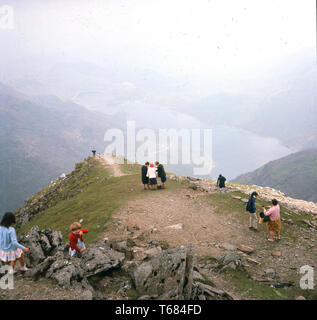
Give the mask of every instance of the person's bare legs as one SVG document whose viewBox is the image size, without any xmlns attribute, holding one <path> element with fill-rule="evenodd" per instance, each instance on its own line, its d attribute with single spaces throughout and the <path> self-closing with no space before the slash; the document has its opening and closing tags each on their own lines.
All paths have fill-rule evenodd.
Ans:
<svg viewBox="0 0 317 320">
<path fill-rule="evenodd" d="M 280 236 L 280 231 L 278 231 L 277 234 L 277 239 L 280 240 L 281 239 Z"/>
<path fill-rule="evenodd" d="M 165 183 L 162 183 L 162 188 L 165 189 Z"/>
<path fill-rule="evenodd" d="M 270 231 L 270 237 L 269 241 L 274 242 L 274 232 Z"/>
<path fill-rule="evenodd" d="M 24 267 L 25 264 L 24 253 L 23 251 L 20 257 L 21 258 L 16 259 L 15 261 L 11 261 L 10 264 L 11 267 L 14 271 L 15 265 L 17 260 L 19 260 L 20 266 L 23 267 Z"/>
<path fill-rule="evenodd" d="M 18 259 L 20 263 L 20 266 L 21 268 L 24 267 L 25 263 L 25 256 L 23 251 L 22 254 L 20 258 Z"/>
</svg>

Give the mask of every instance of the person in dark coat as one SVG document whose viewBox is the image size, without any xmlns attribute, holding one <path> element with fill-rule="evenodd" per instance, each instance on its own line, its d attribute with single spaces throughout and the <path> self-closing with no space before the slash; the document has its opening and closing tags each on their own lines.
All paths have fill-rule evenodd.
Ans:
<svg viewBox="0 0 317 320">
<path fill-rule="evenodd" d="M 145 190 L 149 189 L 149 177 L 148 179 L 147 174 L 149 163 L 150 162 L 146 162 L 145 165 L 143 165 L 141 169 L 142 183 L 143 183 L 144 189 Z"/>
<path fill-rule="evenodd" d="M 225 184 L 226 178 L 223 176 L 221 175 L 223 174 L 219 174 L 217 181 L 217 187 L 221 189 L 225 188 Z"/>
<path fill-rule="evenodd" d="M 161 164 L 157 161 L 156 160 L 155 164 L 157 168 L 158 177 L 161 179 L 162 184 L 162 188 L 165 189 L 166 185 L 166 173 L 163 165 Z"/>
<path fill-rule="evenodd" d="M 252 192 L 252 193 L 247 204 L 246 210 L 249 211 L 250 215 L 250 222 L 249 229 L 256 231 L 257 231 L 258 227 L 258 218 L 256 212 L 256 208 L 255 203 L 257 196 L 258 198 L 258 193 L 256 192 Z"/>
</svg>

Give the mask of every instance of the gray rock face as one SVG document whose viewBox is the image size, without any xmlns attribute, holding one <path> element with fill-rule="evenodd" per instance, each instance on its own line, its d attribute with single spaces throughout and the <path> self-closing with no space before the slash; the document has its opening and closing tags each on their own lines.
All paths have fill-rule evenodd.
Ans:
<svg viewBox="0 0 317 320">
<path fill-rule="evenodd" d="M 98 247 L 98 244 L 90 247 L 85 251 L 84 251 L 81 259 L 80 266 L 84 273 L 86 278 L 88 277 L 106 272 L 109 270 L 121 267 L 122 264 L 125 258 L 124 254 L 107 247 L 103 248 L 104 247 Z"/>
<path fill-rule="evenodd" d="M 62 236 L 61 232 L 47 229 L 40 231 L 36 225 L 28 233 L 21 237 L 20 242 L 31 250 L 26 255 L 26 263 L 31 269 L 25 274 L 36 279 L 42 276 L 53 279 L 61 286 L 68 288 L 81 288 L 92 293 L 93 296 L 94 291 L 88 281 L 89 276 L 97 275 L 121 267 L 125 258 L 124 254 L 116 251 L 107 246 L 103 247 L 99 244 L 92 245 L 83 252 L 81 258 L 75 256 L 70 258 L 67 248 L 69 247 L 62 244 Z"/>
<path fill-rule="evenodd" d="M 192 290 L 193 268 L 193 250 L 191 246 L 182 246 L 164 251 L 154 256 L 149 260 L 142 263 L 133 270 L 132 277 L 137 291 L 140 296 L 156 296 L 160 299 L 190 299 Z"/>
<path fill-rule="evenodd" d="M 118 283 L 124 283 L 124 288 L 120 288 L 118 292 L 134 287 L 140 299 L 165 299 L 169 300 L 176 299 L 182 300 L 197 299 L 203 300 L 228 299 L 228 295 L 222 291 L 203 283 L 206 279 L 200 274 L 198 269 L 194 269 L 194 254 L 192 245 L 178 247 L 163 251 L 159 245 L 151 242 L 151 247 L 145 250 L 145 260 L 139 262 L 126 260 L 125 253 L 129 253 L 127 241 L 121 241 L 117 243 L 113 240 L 108 243 L 102 242 L 91 245 L 78 256 L 69 257 L 68 245 L 62 245 L 62 236 L 60 232 L 47 229 L 40 231 L 37 226 L 20 239 L 22 243 L 31 249 L 26 256 L 31 269 L 24 274 L 34 278 L 44 277 L 55 280 L 61 286 L 65 288 L 83 291 L 87 299 L 102 299 L 103 286 L 114 285 Z M 233 252 L 228 255 L 224 255 L 219 261 L 224 264 L 233 263 L 238 263 L 241 256 Z M 112 271 L 121 267 L 126 279 L 112 279 L 113 275 Z M 127 281 L 126 275 L 131 276 Z M 112 249 L 117 248 L 123 252 Z"/>
<path fill-rule="evenodd" d="M 124 254 L 113 250 L 107 247 L 105 248 L 100 247 L 96 244 L 87 248 L 82 254 L 81 258 L 75 257 L 70 257 L 67 252 L 59 251 L 53 256 L 48 257 L 41 263 L 36 265 L 29 271 L 27 275 L 37 278 L 37 277 L 42 276 L 56 280 L 59 285 L 68 288 L 72 288 L 81 284 L 85 289 L 88 283 L 87 279 L 91 276 L 98 275 L 117 268 L 121 267 L 124 259 Z"/>
<path fill-rule="evenodd" d="M 26 256 L 26 265 L 31 266 L 36 265 L 44 261 L 46 257 L 54 254 L 58 250 L 62 248 L 62 236 L 61 232 L 48 229 L 40 231 L 38 226 L 34 226 L 31 230 L 22 237 L 20 239 L 21 244 L 22 244 L 30 249 L 29 253 Z"/>
<path fill-rule="evenodd" d="M 242 265 L 242 255 L 235 253 L 231 253 L 227 254 L 224 254 L 217 257 L 217 261 L 220 267 L 228 267 L 234 269 L 238 268 L 237 267 Z"/>
</svg>

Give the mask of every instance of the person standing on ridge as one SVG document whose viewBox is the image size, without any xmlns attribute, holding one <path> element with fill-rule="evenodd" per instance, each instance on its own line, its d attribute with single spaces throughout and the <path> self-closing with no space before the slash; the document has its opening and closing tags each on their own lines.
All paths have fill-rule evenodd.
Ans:
<svg viewBox="0 0 317 320">
<path fill-rule="evenodd" d="M 222 174 L 219 174 L 217 181 L 217 188 L 221 189 L 219 190 L 221 191 L 225 189 L 225 183 L 226 179 L 223 175 L 222 177 Z"/>
<path fill-rule="evenodd" d="M 15 215 L 11 212 L 6 212 L 2 218 L 0 225 L 0 260 L 4 262 L 10 262 L 9 274 L 12 275 L 16 272 L 14 270 L 17 259 L 20 263 L 20 270 L 23 272 L 30 270 L 25 266 L 24 257 L 24 252 L 29 252 L 29 249 L 18 243 L 15 229 L 13 226 L 16 222 Z"/>
<path fill-rule="evenodd" d="M 153 166 L 155 165 L 152 162 L 149 167 L 147 172 L 147 176 L 149 179 L 149 186 L 151 190 L 156 190 L 157 188 L 157 178 L 156 173 L 157 175 L 157 168 Z"/>
<path fill-rule="evenodd" d="M 157 168 L 158 177 L 161 178 L 162 186 L 163 189 L 165 189 L 166 177 L 166 173 L 163 165 L 161 164 L 157 161 L 156 160 L 155 164 Z"/>
<path fill-rule="evenodd" d="M 270 234 L 270 238 L 267 241 L 274 242 L 274 235 L 275 233 L 278 241 L 280 240 L 281 223 L 280 216 L 280 207 L 277 200 L 273 198 L 272 202 L 272 206 L 269 210 L 265 210 L 265 207 L 264 210 L 264 215 L 269 217 L 270 221 L 268 222 L 267 223 L 267 228 Z"/>
<path fill-rule="evenodd" d="M 144 190 L 149 190 L 149 177 L 148 179 L 147 175 L 149 164 L 149 162 L 146 162 L 141 168 L 141 172 L 143 187 L 144 185 Z"/>
<path fill-rule="evenodd" d="M 251 230 L 258 231 L 258 218 L 257 218 L 255 202 L 257 197 L 258 197 L 258 193 L 257 192 L 253 192 L 250 197 L 247 204 L 246 209 L 250 214 L 250 222 L 249 229 Z"/>
</svg>

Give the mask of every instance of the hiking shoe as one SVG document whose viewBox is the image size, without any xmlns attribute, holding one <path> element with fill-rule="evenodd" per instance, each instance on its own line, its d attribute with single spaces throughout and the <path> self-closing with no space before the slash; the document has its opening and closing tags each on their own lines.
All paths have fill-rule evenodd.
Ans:
<svg viewBox="0 0 317 320">
<path fill-rule="evenodd" d="M 31 270 L 25 266 L 21 267 L 20 270 L 21 272 L 25 272 L 29 270 Z"/>
</svg>

